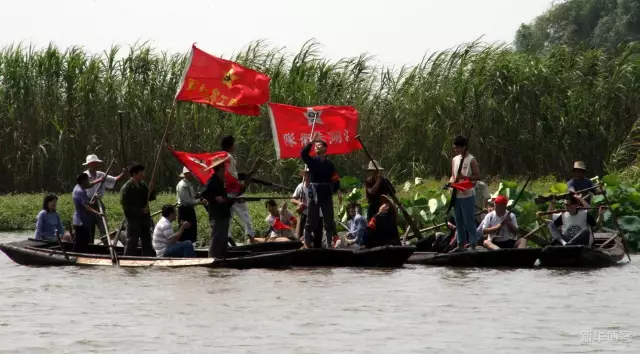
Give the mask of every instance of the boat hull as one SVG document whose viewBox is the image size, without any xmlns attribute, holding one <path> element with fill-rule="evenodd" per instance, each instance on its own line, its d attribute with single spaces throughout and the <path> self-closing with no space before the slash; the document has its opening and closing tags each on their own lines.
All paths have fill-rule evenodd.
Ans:
<svg viewBox="0 0 640 354">
<path fill-rule="evenodd" d="M 480 249 L 476 251 L 471 251 L 441 254 L 429 252 L 417 252 L 406 262 L 410 264 L 417 264 L 437 266 L 466 267 L 482 267 L 497 268 L 501 267 L 512 268 L 530 268 L 534 266 L 542 251 L 540 248 L 516 248 L 512 249 L 508 249 L 490 250 Z"/>
<path fill-rule="evenodd" d="M 173 268 L 192 267 L 231 268 L 239 269 L 258 268 L 288 268 L 291 264 L 293 250 L 235 257 L 223 259 L 205 258 L 175 258 L 118 256 L 119 267 L 169 267 Z M 17 244 L 0 244 L 0 248 L 10 259 L 19 264 L 29 266 L 113 266 L 112 260 L 109 255 L 93 254 L 87 254 L 67 252 L 68 259 L 64 257 L 63 251 L 46 248 L 27 246 Z"/>
<path fill-rule="evenodd" d="M 394 268 L 403 266 L 403 265 L 415 250 L 413 247 L 397 246 L 383 246 L 369 249 L 358 250 L 346 249 L 325 249 L 321 248 L 301 249 L 293 252 L 293 256 L 292 265 L 299 267 L 371 267 Z"/>
<path fill-rule="evenodd" d="M 618 236 L 604 248 L 598 247 L 612 236 L 612 234 L 603 233 L 595 235 L 595 243 L 594 247 L 580 246 L 548 246 L 543 249 L 540 258 L 540 265 L 543 267 L 570 267 L 593 268 L 606 267 L 614 265 L 623 259 L 625 255 L 624 247 L 621 240 Z"/>
</svg>

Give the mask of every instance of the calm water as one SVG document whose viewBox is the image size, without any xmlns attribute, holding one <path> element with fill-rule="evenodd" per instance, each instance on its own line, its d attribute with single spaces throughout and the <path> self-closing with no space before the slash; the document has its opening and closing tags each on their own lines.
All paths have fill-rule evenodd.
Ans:
<svg viewBox="0 0 640 354">
<path fill-rule="evenodd" d="M 0 353 L 85 353 L 100 352 L 139 353 L 390 353 L 525 353 L 640 352 L 640 256 L 624 266 L 594 271 L 532 270 L 460 270 L 412 266 L 395 270 L 330 269 L 266 271 L 187 269 L 182 270 L 97 268 L 32 268 L 16 265 L 2 253 L 0 257 Z M 24 235 L 0 234 L 0 243 L 23 239 Z"/>
</svg>

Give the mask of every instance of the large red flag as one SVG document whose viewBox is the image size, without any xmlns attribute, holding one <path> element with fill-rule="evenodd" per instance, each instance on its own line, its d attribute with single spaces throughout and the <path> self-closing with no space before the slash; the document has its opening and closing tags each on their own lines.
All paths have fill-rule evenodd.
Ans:
<svg viewBox="0 0 640 354">
<path fill-rule="evenodd" d="M 175 99 L 179 101 L 188 101 L 210 105 L 222 110 L 242 115 L 259 116 L 260 112 L 260 105 L 266 103 L 269 99 L 269 87 L 270 77 L 265 74 L 245 67 L 237 63 L 212 56 L 193 45 L 191 54 L 186 67 Z"/>
<path fill-rule="evenodd" d="M 170 151 L 203 185 L 206 184 L 213 171 L 212 169 L 204 170 L 211 165 L 212 160 L 217 157 L 223 157 L 228 155 L 228 153 L 223 151 L 222 152 L 204 153 L 193 153 L 174 150 L 172 147 L 167 147 Z M 239 191 L 240 185 L 239 181 L 230 174 L 228 170 L 225 174 L 225 178 L 227 185 L 227 191 L 236 193 Z M 229 161 L 225 162 L 228 169 L 230 163 Z"/>
<path fill-rule="evenodd" d="M 358 111 L 352 106 L 327 106 L 299 107 L 273 103 L 268 104 L 274 143 L 277 155 L 279 159 L 292 158 L 300 158 L 301 148 L 311 140 L 311 131 L 314 119 L 316 123 L 314 132 L 318 132 L 328 144 L 327 154 L 332 155 L 349 153 L 362 148 L 359 142 L 354 138 L 358 133 Z"/>
</svg>

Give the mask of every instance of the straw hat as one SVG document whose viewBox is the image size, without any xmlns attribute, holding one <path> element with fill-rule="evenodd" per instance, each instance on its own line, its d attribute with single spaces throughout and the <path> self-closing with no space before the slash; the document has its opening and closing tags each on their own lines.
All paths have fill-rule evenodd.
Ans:
<svg viewBox="0 0 640 354">
<path fill-rule="evenodd" d="M 91 154 L 93 155 L 88 155 L 86 158 L 86 162 L 82 165 L 85 166 L 86 166 L 90 164 L 91 163 L 102 163 L 103 161 L 98 158 L 97 155 Z"/>
<path fill-rule="evenodd" d="M 185 167 L 183 167 L 182 172 L 179 176 L 179 177 L 184 178 L 186 173 L 190 173 L 192 172 Z"/>
<path fill-rule="evenodd" d="M 299 170 L 299 175 L 302 176 L 306 173 L 309 172 L 309 169 L 307 165 L 305 165 L 303 169 Z"/>
<path fill-rule="evenodd" d="M 580 170 L 587 171 L 586 164 L 582 161 L 576 161 L 573 166 L 573 170 Z"/>
<path fill-rule="evenodd" d="M 228 161 L 229 159 L 229 155 L 228 155 L 224 157 L 217 157 L 213 158 L 210 165 L 206 168 L 205 167 L 205 171 L 215 168 L 215 167 Z"/>
<path fill-rule="evenodd" d="M 371 161 L 370 161 L 366 170 L 367 171 L 378 171 L 376 170 L 384 171 L 384 169 L 377 160 L 373 160 Z M 377 165 L 377 170 L 376 168 Z"/>
</svg>

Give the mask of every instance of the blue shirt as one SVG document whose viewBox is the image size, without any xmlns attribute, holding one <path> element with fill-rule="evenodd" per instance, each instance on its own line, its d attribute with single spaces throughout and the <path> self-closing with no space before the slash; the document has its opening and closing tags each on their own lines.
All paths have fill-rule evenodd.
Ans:
<svg viewBox="0 0 640 354">
<path fill-rule="evenodd" d="M 367 229 L 367 223 L 364 217 L 361 214 L 357 213 L 351 220 L 350 219 L 348 224 L 349 228 L 348 232 L 353 237 L 349 237 L 351 240 L 354 236 L 357 244 L 364 244 L 364 240 Z"/>
<path fill-rule="evenodd" d="M 80 185 L 76 185 L 73 190 L 72 195 L 73 202 L 75 209 L 73 216 L 73 222 L 74 226 L 82 226 L 89 227 L 91 224 L 91 217 L 88 210 L 86 208 L 90 201 L 84 189 Z"/>
<path fill-rule="evenodd" d="M 36 221 L 35 239 L 42 240 L 56 240 L 55 236 L 56 230 L 60 235 L 64 235 L 64 229 L 61 218 L 57 212 L 48 212 L 45 210 L 41 210 L 37 216 Z"/>
<path fill-rule="evenodd" d="M 593 182 L 589 179 L 585 178 L 580 180 L 572 179 L 567 183 L 567 185 L 570 191 L 574 191 L 575 192 L 587 189 L 593 187 Z"/>
</svg>

